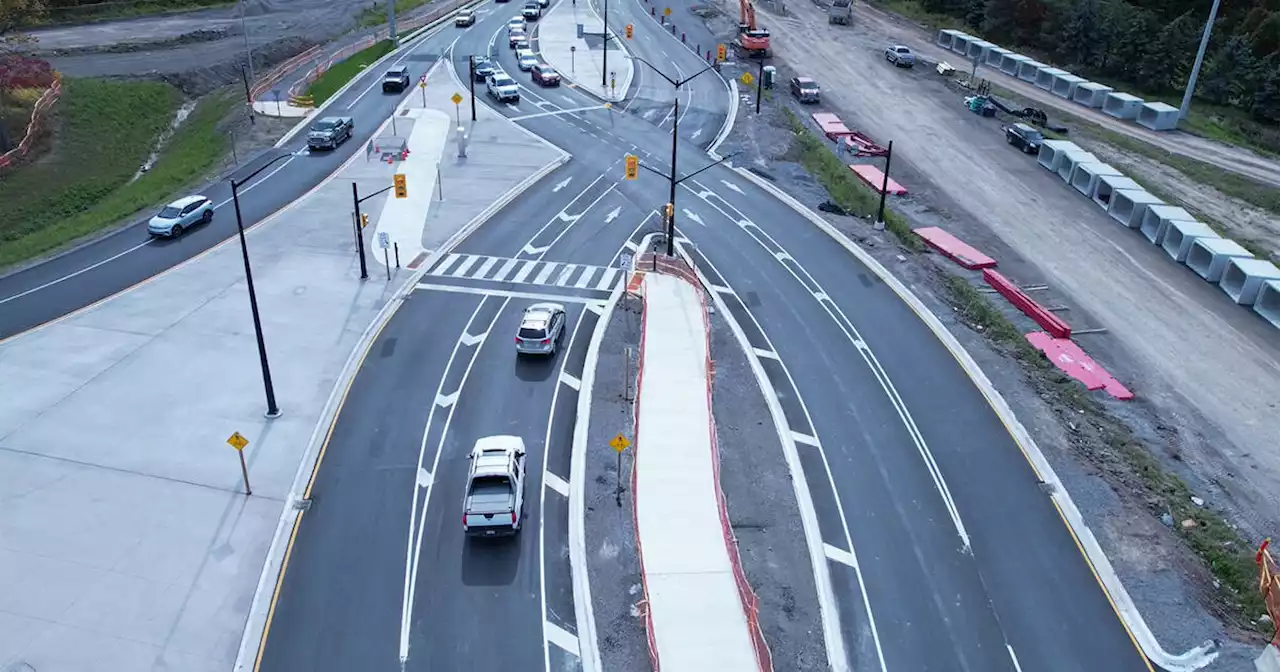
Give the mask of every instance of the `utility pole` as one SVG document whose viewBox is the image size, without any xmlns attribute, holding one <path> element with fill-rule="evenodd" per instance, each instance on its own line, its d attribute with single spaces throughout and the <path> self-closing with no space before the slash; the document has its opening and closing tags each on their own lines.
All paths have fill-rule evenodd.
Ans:
<svg viewBox="0 0 1280 672">
<path fill-rule="evenodd" d="M 893 141 L 890 139 L 885 156 L 886 160 L 883 177 L 878 212 L 875 224 L 878 230 L 884 229 L 886 197 L 893 145 Z"/>
<path fill-rule="evenodd" d="M 469 85 L 471 100 L 471 119 L 474 123 L 477 118 L 476 106 L 475 83 L 475 55 L 469 56 Z"/>
<path fill-rule="evenodd" d="M 1188 115 L 1192 97 L 1197 83 L 1199 73 L 1206 53 L 1212 30 L 1220 4 L 1220 0 L 1214 0 L 1209 18 L 1206 24 L 1185 92 L 1180 106 L 1179 119 L 1185 119 Z"/>
<path fill-rule="evenodd" d="M 242 21 L 242 32 L 244 37 L 246 53 L 246 65 L 248 73 L 242 67 L 242 75 L 245 81 L 246 96 L 248 101 L 248 112 L 251 125 L 256 124 L 256 117 L 253 107 L 253 103 L 251 89 L 251 83 L 255 78 L 253 69 L 251 45 L 247 25 L 247 13 L 245 0 L 240 0 L 241 17 Z"/>
<path fill-rule="evenodd" d="M 387 0 L 388 6 L 389 30 L 389 37 L 393 47 L 398 46 L 395 7 L 395 0 Z"/>
<path fill-rule="evenodd" d="M 667 224 L 667 256 L 674 256 L 675 220 L 675 205 L 677 188 L 679 184 L 733 157 L 736 153 L 724 157 L 692 173 L 677 179 L 678 136 L 679 108 L 679 89 L 684 84 L 715 67 L 713 64 L 688 77 L 678 80 L 673 79 L 650 63 L 636 56 L 632 56 L 633 60 L 639 61 L 672 84 L 675 89 L 675 98 L 673 114 L 671 171 L 668 175 L 642 163 L 638 166 L 669 180 L 669 200 L 670 212 Z"/>
</svg>

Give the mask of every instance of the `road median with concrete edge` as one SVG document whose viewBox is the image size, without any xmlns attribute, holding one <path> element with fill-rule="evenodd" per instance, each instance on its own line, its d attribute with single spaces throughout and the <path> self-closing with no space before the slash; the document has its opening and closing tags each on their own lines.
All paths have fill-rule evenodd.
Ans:
<svg viewBox="0 0 1280 672">
<path fill-rule="evenodd" d="M 710 408 L 709 336 L 704 303 L 696 287 L 676 276 L 650 273 L 643 280 L 644 305 L 637 390 L 634 467 L 632 474 L 636 533 L 654 669 L 702 669 L 713 660 L 731 670 L 771 669 L 767 649 L 753 634 L 759 630 L 753 606 L 743 600 L 752 593 L 739 566 L 733 537 L 718 480 L 714 424 Z M 678 518 L 682 525 L 669 525 Z"/>
<path fill-rule="evenodd" d="M 1021 449 L 1040 481 L 1049 486 L 1050 496 L 1115 610 L 1145 656 L 1156 665 L 1169 672 L 1192 672 L 1208 665 L 1218 656 L 1216 643 L 1210 641 L 1177 655 L 1166 652 L 1156 639 L 1064 486 L 1034 440 L 973 358 L 939 319 L 907 287 L 876 260 L 815 213 L 785 192 L 745 169 L 734 167 L 735 172 L 768 192 L 806 218 L 837 242 L 881 279 L 922 320 L 953 356 L 981 392 Z"/>
<path fill-rule="evenodd" d="M 470 218 L 467 224 L 434 246 L 442 230 L 434 222 L 461 221 L 463 207 L 479 207 L 479 201 L 446 192 L 444 202 L 431 207 L 422 243 L 432 249 L 407 280 L 395 298 L 386 305 L 362 336 L 336 381 L 300 464 L 263 565 L 235 664 L 236 672 L 253 669 L 260 654 L 292 540 L 303 513 L 291 505 L 308 497 L 311 483 L 322 459 L 323 448 L 361 363 L 378 334 L 410 291 L 428 269 L 519 195 L 570 159 L 569 155 L 486 107 L 479 110 L 477 123 L 500 125 L 507 129 L 517 129 L 553 152 L 555 158 L 529 174 Z M 446 77 L 456 82 L 456 74 L 444 59 L 428 74 L 427 103 L 439 110 L 442 101 L 451 108 L 448 88 L 431 84 Z M 468 161 L 474 165 L 491 155 L 490 166 L 503 157 L 502 146 L 486 152 L 485 143 L 473 141 L 468 149 Z M 422 105 L 421 92 L 407 97 L 403 110 Z M 443 171 L 440 178 L 445 186 L 451 184 L 450 171 Z M 502 163 L 506 179 L 511 177 L 511 163 Z M 456 147 L 456 140 L 451 140 L 446 150 L 446 159 Z M 486 186 L 486 195 L 495 183 L 478 180 Z M 385 132 L 390 126 L 389 120 L 382 128 Z M 501 180 L 495 169 L 493 180 Z"/>
<path fill-rule="evenodd" d="M 540 56 L 578 89 L 607 102 L 617 102 L 624 99 L 634 75 L 634 67 L 629 53 L 611 29 L 611 40 L 618 48 L 610 51 L 615 58 L 610 60 L 610 70 L 617 74 L 616 87 L 611 90 L 601 85 L 603 50 L 592 50 L 585 38 L 577 36 L 577 25 L 582 22 L 585 32 L 602 33 L 604 26 L 603 19 L 590 8 L 579 8 L 575 5 L 566 5 L 562 0 L 537 22 L 536 33 L 537 48 Z"/>
</svg>

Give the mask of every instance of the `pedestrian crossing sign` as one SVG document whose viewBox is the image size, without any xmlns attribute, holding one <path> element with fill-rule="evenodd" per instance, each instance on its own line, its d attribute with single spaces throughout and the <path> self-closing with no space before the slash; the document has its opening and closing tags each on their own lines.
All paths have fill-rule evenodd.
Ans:
<svg viewBox="0 0 1280 672">
<path fill-rule="evenodd" d="M 620 453 L 626 450 L 631 444 L 629 440 L 621 433 L 618 433 L 608 444 Z"/>
</svg>

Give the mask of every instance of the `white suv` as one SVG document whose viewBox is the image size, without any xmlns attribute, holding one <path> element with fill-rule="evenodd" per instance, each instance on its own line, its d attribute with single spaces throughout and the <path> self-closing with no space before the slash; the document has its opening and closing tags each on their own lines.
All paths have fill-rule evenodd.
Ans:
<svg viewBox="0 0 1280 672">
<path fill-rule="evenodd" d="M 508 75 L 505 72 L 499 71 L 489 77 L 487 83 L 488 93 L 500 102 L 519 102 L 520 98 L 519 88 L 516 82 Z"/>
</svg>

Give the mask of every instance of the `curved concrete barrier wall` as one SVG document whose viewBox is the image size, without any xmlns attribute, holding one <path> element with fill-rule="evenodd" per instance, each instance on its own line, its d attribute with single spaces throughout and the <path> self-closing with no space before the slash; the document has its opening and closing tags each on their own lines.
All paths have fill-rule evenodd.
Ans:
<svg viewBox="0 0 1280 672">
<path fill-rule="evenodd" d="M 1032 59 L 1028 58 L 1028 60 L 1021 62 L 1018 67 L 1017 76 L 1020 79 L 1034 84 L 1036 81 L 1041 70 L 1050 66 Z"/>
<path fill-rule="evenodd" d="M 1014 53 L 1008 53 L 1002 59 L 1000 66 L 1001 71 L 1008 75 L 1017 77 L 1021 66 L 1026 63 L 1033 60 L 1029 57 Z"/>
<path fill-rule="evenodd" d="M 1053 94 L 1066 99 L 1071 100 L 1077 86 L 1083 83 L 1089 83 L 1084 78 L 1068 73 L 1055 77 L 1052 86 L 1051 91 Z"/>
<path fill-rule="evenodd" d="M 1035 82 L 1036 86 L 1047 91 L 1051 90 L 1057 77 L 1061 75 L 1070 74 L 1066 71 L 1052 66 L 1044 66 L 1037 72 Z"/>
<path fill-rule="evenodd" d="M 1162 204 L 1159 198 L 1143 190 L 1117 190 L 1112 197 L 1108 215 L 1116 221 L 1130 228 L 1136 228 L 1141 225 L 1141 219 L 1148 205 Z"/>
<path fill-rule="evenodd" d="M 1070 151 L 1084 151 L 1071 141 L 1045 140 L 1042 144 L 1037 157 L 1037 161 L 1041 166 L 1050 171 L 1056 171 L 1057 167 L 1063 153 Z"/>
<path fill-rule="evenodd" d="M 1247 305 L 1254 305 L 1264 283 L 1268 281 L 1280 281 L 1280 270 L 1271 262 L 1259 259 L 1231 258 L 1226 265 L 1219 286 L 1236 304 Z"/>
<path fill-rule="evenodd" d="M 1143 189 L 1137 182 L 1125 176 L 1105 176 L 1100 176 L 1095 182 L 1091 198 L 1094 202 L 1105 210 L 1109 210 L 1112 197 L 1116 191 L 1125 190 L 1139 190 Z"/>
<path fill-rule="evenodd" d="M 1125 93 L 1113 93 L 1108 93 L 1106 101 L 1102 103 L 1102 111 L 1118 119 L 1138 119 L 1138 113 L 1142 111 L 1142 105 L 1145 101 L 1138 97 Z"/>
<path fill-rule="evenodd" d="M 1156 245 L 1161 245 L 1169 223 L 1175 221 L 1197 222 L 1194 217 L 1183 208 L 1169 205 L 1153 205 L 1148 207 L 1143 215 L 1140 230 L 1143 236 Z"/>
<path fill-rule="evenodd" d="M 1083 163 L 1094 163 L 1098 162 L 1097 157 L 1090 153 L 1082 149 L 1063 151 L 1062 156 L 1058 159 L 1056 171 L 1059 177 L 1065 182 L 1069 182 L 1073 171 L 1076 165 Z"/>
<path fill-rule="evenodd" d="M 1174 220 L 1167 223 L 1164 229 L 1163 238 L 1160 244 L 1166 253 L 1177 262 L 1182 263 L 1186 261 L 1194 242 L 1200 239 L 1220 239 L 1220 236 L 1207 225 L 1197 221 L 1182 221 Z"/>
<path fill-rule="evenodd" d="M 1087 107 L 1094 108 L 1102 108 L 1109 96 L 1113 91 L 1112 87 L 1093 82 L 1084 82 L 1077 85 L 1072 96 L 1072 101 Z"/>
<path fill-rule="evenodd" d="M 1195 238 L 1191 244 L 1185 259 L 1186 266 L 1209 282 L 1216 283 L 1220 281 L 1227 262 L 1234 258 L 1254 258 L 1253 254 L 1234 241 L 1227 239 L 1214 237 L 1210 238 Z"/>
<path fill-rule="evenodd" d="M 1254 311 L 1276 327 L 1280 329 L 1280 281 L 1268 280 L 1263 283 L 1257 297 L 1254 307 Z"/>
<path fill-rule="evenodd" d="M 1069 182 L 1077 191 L 1091 198 L 1098 182 L 1099 178 L 1103 176 L 1118 177 L 1122 176 L 1119 170 L 1107 164 L 1099 162 L 1082 162 L 1076 164 L 1072 170 Z"/>
<path fill-rule="evenodd" d="M 1143 103 L 1135 120 L 1138 124 L 1155 131 L 1174 130 L 1177 126 L 1178 121 L 1179 109 L 1161 102 Z"/>
<path fill-rule="evenodd" d="M 1003 69 L 1004 58 L 1012 53 L 1010 50 L 994 45 L 986 51 L 985 61 L 988 66 Z"/>
</svg>

